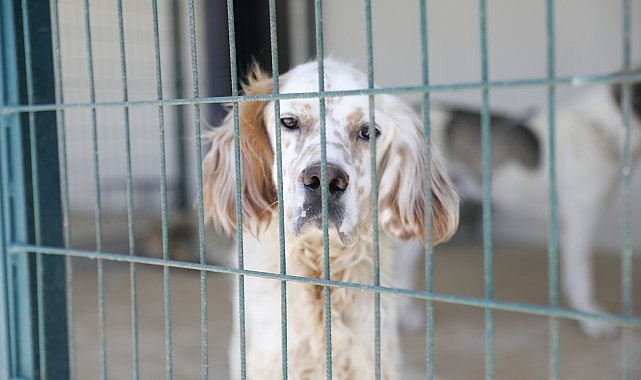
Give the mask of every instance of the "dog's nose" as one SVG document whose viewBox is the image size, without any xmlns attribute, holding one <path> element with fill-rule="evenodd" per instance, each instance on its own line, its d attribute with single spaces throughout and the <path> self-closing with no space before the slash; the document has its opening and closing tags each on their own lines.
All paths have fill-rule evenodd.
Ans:
<svg viewBox="0 0 641 380">
<path fill-rule="evenodd" d="M 339 197 L 344 193 L 348 186 L 349 182 L 348 175 L 343 170 L 336 166 L 328 163 L 327 166 L 327 175 L 329 194 Z M 308 192 L 317 192 L 321 187 L 321 168 L 320 163 L 309 167 L 304 170 L 303 171 L 301 179 L 303 184 Z"/>
</svg>

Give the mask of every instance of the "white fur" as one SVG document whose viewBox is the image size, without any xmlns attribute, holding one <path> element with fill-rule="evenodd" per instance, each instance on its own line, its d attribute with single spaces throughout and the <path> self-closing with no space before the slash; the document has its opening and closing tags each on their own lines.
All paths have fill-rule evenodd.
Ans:
<svg viewBox="0 0 641 380">
<path fill-rule="evenodd" d="M 309 211 L 303 207 L 307 191 L 301 182 L 301 172 L 321 161 L 320 140 L 319 99 L 300 98 L 280 101 L 280 116 L 296 116 L 301 122 L 300 128 L 293 130 L 281 127 L 272 102 L 267 103 L 259 116 L 263 120 L 240 120 L 251 125 L 264 124 L 272 151 L 276 151 L 275 129 L 281 130 L 283 205 L 272 201 L 271 220 L 257 224 L 260 213 L 249 211 L 244 216 L 244 269 L 280 274 L 279 225 L 277 207 L 284 208 L 286 274 L 315 278 L 324 278 L 323 232 L 314 222 L 298 227 Z M 325 379 L 325 328 L 324 289 L 319 286 L 287 281 L 287 314 L 281 311 L 281 281 L 244 276 L 247 379 L 281 379 L 281 319 L 287 317 L 288 377 L 294 379 Z M 364 284 L 374 284 L 371 198 L 370 143 L 358 137 L 359 129 L 369 121 L 369 100 L 367 96 L 326 97 L 326 114 L 327 162 L 343 170 L 350 180 L 338 204 L 345 211 L 340 225 L 329 225 L 329 261 L 332 280 Z M 392 286 L 395 272 L 395 244 L 401 240 L 424 237 L 425 198 L 422 126 L 413 111 L 399 100 L 389 95 L 380 95 L 375 98 L 375 121 L 382 134 L 377 139 L 377 158 L 380 241 L 380 280 L 382 286 Z M 331 287 L 331 321 L 332 373 L 334 379 L 372 379 L 375 369 L 374 293 Z M 229 116 L 225 124 L 211 133 L 213 144 L 204 161 L 205 187 L 208 216 L 227 233 L 234 233 L 234 215 L 229 213 L 233 189 L 228 176 L 233 167 L 230 135 L 233 125 Z M 432 171 L 434 243 L 448 239 L 455 230 L 458 220 L 458 199 L 442 169 L 437 151 L 432 153 Z M 382 379 L 398 379 L 400 359 L 396 309 L 392 298 L 384 294 L 380 297 Z M 365 75 L 342 63 L 325 60 L 325 89 L 329 91 L 361 89 L 368 87 Z M 318 67 L 316 61 L 297 67 L 280 77 L 281 93 L 317 92 Z M 230 365 L 232 379 L 240 379 L 238 293 L 236 288 L 234 326 L 231 336 Z M 278 181 L 275 159 L 270 169 L 273 186 Z M 254 197 L 251 188 L 257 184 L 249 183 L 243 197 Z"/>
</svg>

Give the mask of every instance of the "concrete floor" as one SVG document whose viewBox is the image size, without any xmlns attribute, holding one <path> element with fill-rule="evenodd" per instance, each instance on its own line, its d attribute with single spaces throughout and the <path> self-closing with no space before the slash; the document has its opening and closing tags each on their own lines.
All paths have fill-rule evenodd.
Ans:
<svg viewBox="0 0 641 380">
<path fill-rule="evenodd" d="M 437 379 L 484 379 L 484 310 L 475 308 L 441 303 L 435 303 L 435 371 Z M 495 379 L 547 379 L 549 365 L 548 320 L 542 317 L 497 311 L 495 315 Z M 170 271 L 171 301 L 171 369 L 174 379 L 201 379 L 200 274 L 191 270 L 174 269 Z M 164 379 L 167 371 L 163 279 L 163 268 L 137 265 L 137 276 L 139 373 L 141 379 Z M 128 379 L 133 377 L 132 340 L 130 291 L 130 269 L 128 264 L 105 263 L 105 291 L 106 371 L 109 379 Z M 608 379 L 623 378 L 622 338 L 591 340 L 581 334 L 575 322 L 562 319 L 560 326 L 559 379 Z M 547 261 L 544 249 L 523 249 L 497 244 L 494 257 L 495 273 L 495 299 L 544 305 L 547 301 Z M 75 285 L 74 292 L 77 379 L 98 379 L 101 371 L 97 275 L 95 261 L 75 259 Z M 434 284 L 436 292 L 477 297 L 483 296 L 483 260 L 480 246 L 453 244 L 439 249 L 434 260 Z M 209 379 L 227 379 L 227 344 L 230 329 L 231 305 L 230 291 L 232 276 L 220 274 L 207 274 Z M 610 312 L 620 311 L 620 286 L 618 258 L 614 255 L 601 255 L 596 258 L 598 298 Z M 401 331 L 405 362 L 403 379 L 425 379 L 425 333 Z M 641 378 L 641 330 L 633 333 L 632 378 Z M 635 268 L 634 299 L 636 315 L 641 315 L 641 277 Z M 636 260 L 635 267 L 641 269 L 641 260 Z"/>
</svg>

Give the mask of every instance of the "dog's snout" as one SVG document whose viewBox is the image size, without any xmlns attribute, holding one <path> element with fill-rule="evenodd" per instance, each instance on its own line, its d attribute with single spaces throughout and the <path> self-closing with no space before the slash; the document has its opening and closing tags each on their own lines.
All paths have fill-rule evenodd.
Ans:
<svg viewBox="0 0 641 380">
<path fill-rule="evenodd" d="M 331 164 L 327 164 L 327 176 L 329 193 L 333 195 L 340 196 L 347 189 L 349 182 L 348 175 L 341 169 L 335 165 Z M 301 179 L 306 190 L 312 192 L 316 192 L 321 186 L 321 168 L 320 163 L 316 165 L 313 165 L 307 168 L 303 171 Z"/>
</svg>

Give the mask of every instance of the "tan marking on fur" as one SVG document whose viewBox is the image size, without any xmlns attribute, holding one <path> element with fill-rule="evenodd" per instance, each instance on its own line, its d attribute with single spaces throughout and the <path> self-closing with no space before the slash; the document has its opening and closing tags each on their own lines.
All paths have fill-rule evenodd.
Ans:
<svg viewBox="0 0 641 380">
<path fill-rule="evenodd" d="M 363 110 L 359 107 L 354 110 L 354 111 L 347 115 L 346 122 L 347 120 L 347 125 L 352 128 L 359 128 L 363 123 L 365 119 L 365 115 Z"/>
<path fill-rule="evenodd" d="M 271 178 L 271 169 L 274 158 L 263 117 L 263 111 L 267 102 L 263 101 L 239 102 L 239 118 L 241 169 L 242 207 L 245 226 L 255 223 L 265 225 L 269 224 L 276 200 L 276 190 Z M 207 216 L 212 218 L 227 233 L 235 233 L 236 223 L 234 164 L 234 135 L 233 117 L 230 112 L 222 126 L 212 132 L 212 148 L 203 161 L 204 189 L 204 198 Z M 255 95 L 272 93 L 273 80 L 256 65 L 243 86 L 244 94 Z"/>
<path fill-rule="evenodd" d="M 420 238 L 424 243 L 426 222 L 426 203 L 422 184 L 413 201 L 413 207 L 409 214 L 405 214 L 399 207 L 400 196 L 408 196 L 401 191 L 401 184 L 405 176 L 413 176 L 419 179 L 423 176 L 422 152 L 417 156 L 413 155 L 409 147 L 403 144 L 399 144 L 394 151 L 388 151 L 383 154 L 379 168 L 381 173 L 388 169 L 392 154 L 398 155 L 402 163 L 408 163 L 412 160 L 418 160 L 420 164 L 415 167 L 415 172 L 406 173 L 402 170 L 410 165 L 402 164 L 398 172 L 392 177 L 394 181 L 390 189 L 386 194 L 382 194 L 379 203 L 381 209 L 391 210 L 392 218 L 387 222 L 385 227 L 401 239 Z M 433 156 L 431 184 L 432 188 L 432 244 L 437 244 L 450 238 L 455 230 L 458 223 L 458 199 L 448 179 L 443 175 L 443 171 L 437 157 Z"/>
<path fill-rule="evenodd" d="M 433 156 L 432 163 L 432 216 L 433 220 L 432 227 L 432 239 L 434 244 L 436 244 L 449 240 L 457 229 L 459 214 L 458 196 L 454 190 L 454 188 L 450 181 L 444 174 L 444 169 L 441 164 L 438 157 Z"/>
</svg>

